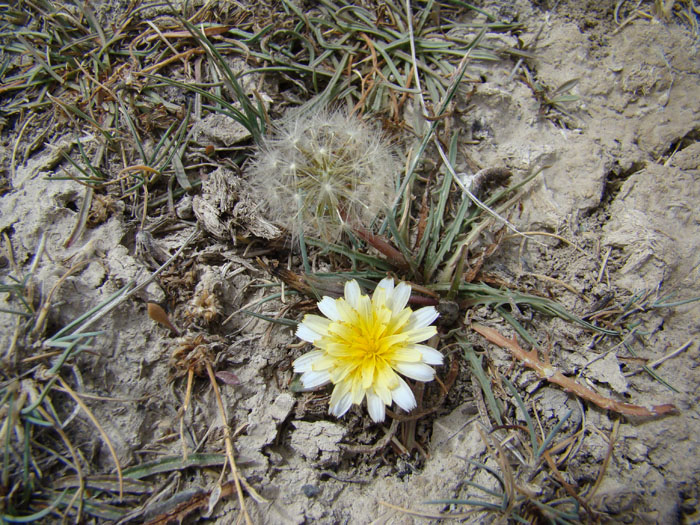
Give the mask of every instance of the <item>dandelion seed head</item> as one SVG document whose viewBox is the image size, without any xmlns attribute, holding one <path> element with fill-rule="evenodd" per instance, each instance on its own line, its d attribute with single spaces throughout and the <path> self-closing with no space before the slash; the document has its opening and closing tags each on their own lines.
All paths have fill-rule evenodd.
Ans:
<svg viewBox="0 0 700 525">
<path fill-rule="evenodd" d="M 307 114 L 288 116 L 271 136 L 265 138 L 247 172 L 250 187 L 270 219 L 291 231 L 335 242 L 346 226 L 361 226 L 367 228 L 383 209 L 391 205 L 396 195 L 395 181 L 400 169 L 400 165 L 382 133 L 357 117 L 338 111 L 323 110 Z M 279 158 L 279 165 L 269 160 Z"/>
</svg>

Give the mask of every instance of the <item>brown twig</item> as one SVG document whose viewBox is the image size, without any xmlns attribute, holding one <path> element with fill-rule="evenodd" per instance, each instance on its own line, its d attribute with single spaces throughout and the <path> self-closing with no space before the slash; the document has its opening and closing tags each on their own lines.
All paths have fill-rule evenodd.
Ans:
<svg viewBox="0 0 700 525">
<path fill-rule="evenodd" d="M 677 408 L 671 404 L 656 405 L 649 408 L 618 401 L 605 397 L 582 385 L 573 379 L 566 376 L 548 364 L 543 363 L 539 358 L 536 350 L 527 351 L 520 346 L 515 338 L 507 339 L 494 329 L 474 323 L 471 328 L 493 343 L 510 351 L 513 356 L 529 368 L 533 369 L 541 378 L 558 385 L 581 398 L 589 401 L 604 409 L 610 410 L 627 415 L 643 417 L 653 417 L 675 412 Z"/>
</svg>

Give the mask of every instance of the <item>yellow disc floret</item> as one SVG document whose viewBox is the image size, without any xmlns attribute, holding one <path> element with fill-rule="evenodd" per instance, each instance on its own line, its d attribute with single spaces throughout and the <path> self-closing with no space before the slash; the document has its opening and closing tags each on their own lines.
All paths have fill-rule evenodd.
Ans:
<svg viewBox="0 0 700 525">
<path fill-rule="evenodd" d="M 366 397 L 370 417 L 375 421 L 384 421 L 386 406 L 394 402 L 407 412 L 416 407 L 416 401 L 411 389 L 399 374 L 420 381 L 431 381 L 436 373 L 430 365 L 442 364 L 443 355 L 431 347 L 419 343 L 428 339 L 436 333 L 436 328 L 430 325 L 439 315 L 433 306 L 414 311 L 407 305 L 411 290 L 409 285 L 401 283 L 395 287 L 392 279 L 387 278 L 380 282 L 371 298 L 361 293 L 359 285 L 353 280 L 345 284 L 345 298 L 334 299 L 326 296 L 318 304 L 319 309 L 326 317 L 306 314 L 296 333 L 302 339 L 312 343 L 317 348 L 294 361 L 294 372 L 302 373 L 301 380 L 306 388 L 311 389 L 330 382 L 335 385 L 330 403 L 330 413 L 340 417 L 354 404 L 361 404 Z"/>
</svg>

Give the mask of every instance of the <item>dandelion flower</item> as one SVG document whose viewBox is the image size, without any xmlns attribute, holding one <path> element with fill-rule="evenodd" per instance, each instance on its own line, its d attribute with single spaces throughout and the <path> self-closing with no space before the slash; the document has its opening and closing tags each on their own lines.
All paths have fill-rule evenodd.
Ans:
<svg viewBox="0 0 700 525">
<path fill-rule="evenodd" d="M 386 278 L 379 283 L 371 297 L 362 294 L 358 284 L 354 279 L 345 284 L 345 297 L 336 299 L 326 296 L 317 305 L 325 317 L 308 314 L 299 325 L 296 334 L 300 338 L 313 344 L 316 348 L 293 361 L 294 372 L 301 373 L 301 380 L 305 388 L 310 389 L 329 383 L 334 383 L 330 404 L 329 413 L 338 417 L 343 416 L 353 404 L 361 404 L 366 397 L 368 411 L 373 421 L 380 422 L 385 419 L 385 408 L 394 402 L 407 412 L 416 407 L 416 401 L 412 391 L 400 374 L 412 379 L 425 382 L 434 379 L 435 371 L 430 365 L 443 364 L 443 354 L 423 343 L 437 332 L 431 324 L 439 316 L 434 306 L 424 307 L 414 311 L 407 305 L 412 288 L 404 282 L 395 286 L 392 278 Z"/>
<path fill-rule="evenodd" d="M 264 138 L 252 162 L 247 169 L 247 176 L 253 193 L 269 218 L 293 232 L 321 238 L 327 241 L 336 241 L 345 227 L 362 226 L 366 229 L 382 208 L 393 202 L 396 193 L 395 182 L 399 166 L 383 134 L 358 118 L 340 111 L 322 110 L 304 114 L 293 114 L 285 118 L 272 135 Z"/>
</svg>

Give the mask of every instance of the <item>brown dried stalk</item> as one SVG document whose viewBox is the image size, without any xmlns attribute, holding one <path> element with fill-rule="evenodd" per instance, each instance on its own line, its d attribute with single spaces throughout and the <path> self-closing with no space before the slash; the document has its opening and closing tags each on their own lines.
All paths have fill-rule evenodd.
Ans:
<svg viewBox="0 0 700 525">
<path fill-rule="evenodd" d="M 244 497 L 243 490 L 241 486 L 241 481 L 233 453 L 233 448 L 230 430 L 227 420 L 223 403 L 213 369 L 209 360 L 205 360 L 207 370 L 212 388 L 214 391 L 217 403 L 222 420 L 224 433 L 226 453 L 230 467 L 232 471 L 236 491 L 243 516 L 247 525 L 253 525 L 246 507 Z"/>
<path fill-rule="evenodd" d="M 510 351 L 514 357 L 533 370 L 543 379 L 563 387 L 566 391 L 571 392 L 581 398 L 589 401 L 604 409 L 610 410 L 627 415 L 645 417 L 653 417 L 676 412 L 676 407 L 671 404 L 656 405 L 650 408 L 617 401 L 603 396 L 584 386 L 573 379 L 564 375 L 549 364 L 543 363 L 539 358 L 536 350 L 527 351 L 520 346 L 515 338 L 511 339 L 506 338 L 494 329 L 473 323 L 472 329 L 493 343 Z"/>
<path fill-rule="evenodd" d="M 409 264 L 401 252 L 391 244 L 389 240 L 382 236 L 376 235 L 361 227 L 353 227 L 353 231 L 363 240 L 369 244 L 385 256 L 390 264 L 398 269 L 406 272 L 409 268 Z"/>
</svg>

